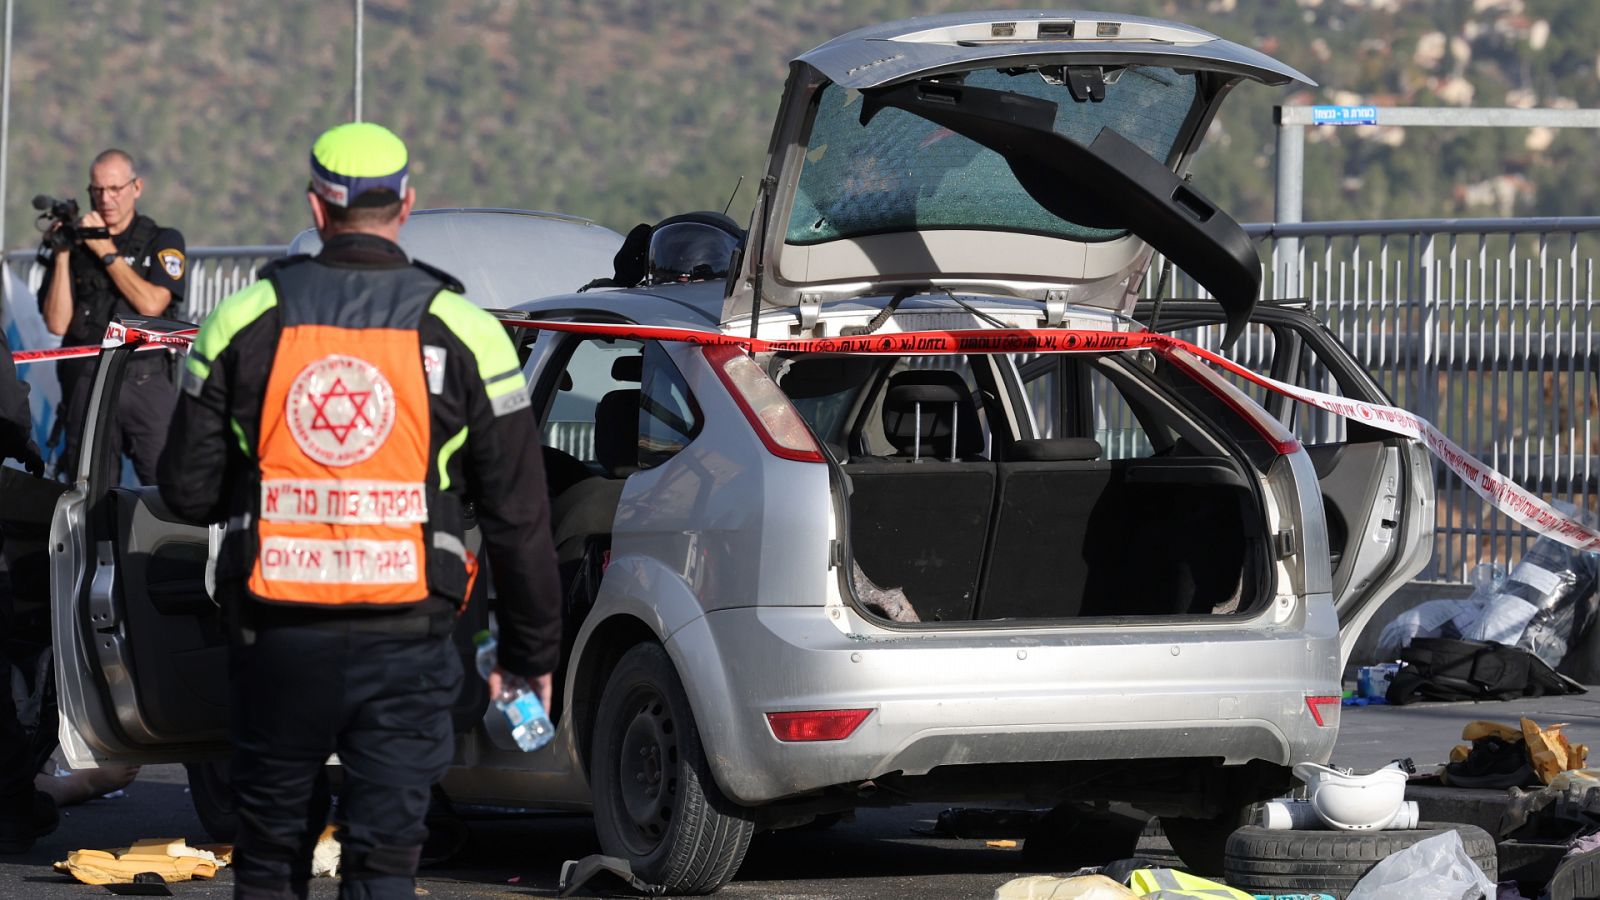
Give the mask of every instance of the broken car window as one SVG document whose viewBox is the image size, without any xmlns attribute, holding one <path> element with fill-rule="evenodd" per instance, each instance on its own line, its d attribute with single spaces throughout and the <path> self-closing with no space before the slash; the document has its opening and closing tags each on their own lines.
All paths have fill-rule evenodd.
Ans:
<svg viewBox="0 0 1600 900">
<path fill-rule="evenodd" d="M 1057 217 L 1029 197 L 1002 156 L 927 120 L 899 109 L 881 109 L 865 127 L 860 122 L 861 94 L 831 84 L 822 91 L 785 241 L 802 245 L 885 232 L 948 228 L 1018 231 L 1084 241 L 1103 241 L 1123 236 L 1124 231 L 1088 227 Z M 1037 70 L 977 71 L 966 74 L 964 84 L 1056 102 L 1055 131 L 1087 146 L 1103 128 L 1111 128 L 1158 160 L 1170 160 L 1176 141 L 1196 101 L 1196 76 L 1160 67 L 1134 66 L 1108 72 L 1104 101 L 1078 102 L 1067 86 L 1049 81 Z"/>
</svg>

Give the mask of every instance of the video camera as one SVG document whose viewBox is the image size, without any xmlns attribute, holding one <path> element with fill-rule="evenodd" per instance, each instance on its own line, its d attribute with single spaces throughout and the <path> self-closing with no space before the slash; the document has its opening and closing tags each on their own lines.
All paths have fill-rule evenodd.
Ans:
<svg viewBox="0 0 1600 900">
<path fill-rule="evenodd" d="M 80 216 L 77 201 L 73 199 L 60 200 L 40 193 L 32 199 L 34 209 L 42 211 L 36 223 L 45 236 L 44 241 L 52 250 L 60 251 L 87 240 L 111 238 L 107 227 L 82 227 L 78 225 Z M 51 228 L 51 222 L 58 223 L 58 227 Z"/>
</svg>

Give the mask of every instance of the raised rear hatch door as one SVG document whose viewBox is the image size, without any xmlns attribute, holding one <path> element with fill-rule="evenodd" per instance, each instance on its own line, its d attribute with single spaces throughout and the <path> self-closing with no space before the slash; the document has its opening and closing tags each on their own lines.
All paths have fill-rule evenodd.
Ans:
<svg viewBox="0 0 1600 900">
<path fill-rule="evenodd" d="M 1260 262 L 1238 224 L 1181 176 L 1224 97 L 1244 77 L 1275 85 L 1308 78 L 1262 54 L 1191 27 L 1142 18 L 1101 14 L 1031 12 L 935 16 L 866 29 L 837 38 L 795 60 L 778 118 L 747 255 L 724 310 L 725 321 L 749 314 L 755 302 L 779 308 L 881 294 L 902 286 L 931 286 L 1130 312 L 1154 247 L 1167 255 L 1208 288 L 1235 327 L 1241 327 L 1258 292 Z"/>
</svg>

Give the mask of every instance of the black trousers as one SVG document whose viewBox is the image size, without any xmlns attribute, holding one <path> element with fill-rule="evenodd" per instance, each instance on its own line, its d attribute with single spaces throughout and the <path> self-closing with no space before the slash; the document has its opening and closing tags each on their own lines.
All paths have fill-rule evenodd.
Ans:
<svg viewBox="0 0 1600 900">
<path fill-rule="evenodd" d="M 145 351 L 146 359 L 135 359 L 129 362 L 117 404 L 117 415 L 112 424 L 111 441 L 118 451 L 132 459 L 134 470 L 142 485 L 156 484 L 157 462 L 162 452 L 177 399 L 177 392 L 170 375 L 165 351 Z M 65 413 L 62 467 L 69 479 L 76 478 L 89 402 L 94 380 L 94 369 L 90 367 L 63 378 L 62 385 Z"/>
<path fill-rule="evenodd" d="M 453 732 L 449 710 L 459 690 L 463 672 L 460 656 L 449 638 L 450 618 L 413 616 L 417 630 L 371 631 L 369 623 L 346 620 L 233 630 L 230 660 L 233 755 L 231 777 L 240 828 L 233 865 L 236 898 L 283 900 L 307 897 L 312 851 L 328 815 L 324 764 L 337 751 L 343 772 L 343 785 L 335 819 L 341 844 L 340 898 L 414 898 L 414 876 L 427 831 L 424 824 L 432 786 L 444 775 L 453 754 Z"/>
<path fill-rule="evenodd" d="M 0 680 L 0 778 L 0 838 L 30 830 L 34 806 L 34 777 L 56 746 L 57 725 L 48 622 L 41 617 L 21 617 L 14 611 L 9 574 L 0 571 Z M 25 716 L 21 716 L 12 691 L 13 667 L 22 673 L 30 694 Z"/>
</svg>

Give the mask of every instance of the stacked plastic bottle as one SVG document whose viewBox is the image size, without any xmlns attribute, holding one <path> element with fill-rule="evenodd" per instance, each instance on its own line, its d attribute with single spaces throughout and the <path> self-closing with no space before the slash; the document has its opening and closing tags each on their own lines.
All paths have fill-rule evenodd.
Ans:
<svg viewBox="0 0 1600 900">
<path fill-rule="evenodd" d="M 491 698 L 494 705 L 506 718 L 513 738 L 520 749 L 526 752 L 535 751 L 547 744 L 554 737 L 554 727 L 538 697 L 525 679 L 513 676 L 503 678 L 499 694 Z M 496 650 L 497 642 L 491 631 L 485 630 L 475 635 L 476 665 L 479 674 L 487 682 L 497 663 Z"/>
</svg>

